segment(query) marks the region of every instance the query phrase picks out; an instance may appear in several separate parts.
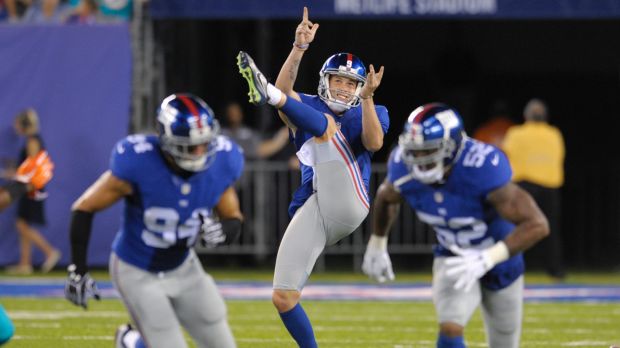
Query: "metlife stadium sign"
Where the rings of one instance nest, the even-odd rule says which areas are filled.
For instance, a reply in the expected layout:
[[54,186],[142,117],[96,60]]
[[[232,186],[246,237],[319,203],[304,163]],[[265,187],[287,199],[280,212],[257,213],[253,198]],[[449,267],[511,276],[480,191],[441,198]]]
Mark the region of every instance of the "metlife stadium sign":
[[309,7],[312,18],[320,19],[435,19],[606,19],[620,18],[620,0],[321,0],[313,1],[291,0],[151,0],[151,15],[155,18],[205,18],[218,19],[287,18],[296,19],[300,17],[303,6]]
[[455,15],[459,14],[468,15],[493,15],[497,13],[497,0],[334,0],[334,13],[337,15],[376,15],[399,16],[447,15]]

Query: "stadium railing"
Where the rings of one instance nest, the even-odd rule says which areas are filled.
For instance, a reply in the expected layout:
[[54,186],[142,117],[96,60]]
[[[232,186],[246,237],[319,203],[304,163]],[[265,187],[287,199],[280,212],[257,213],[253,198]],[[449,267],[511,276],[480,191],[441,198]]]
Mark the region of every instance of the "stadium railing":
[[[241,207],[245,220],[242,233],[238,241],[229,246],[208,249],[197,247],[197,253],[240,255],[253,255],[259,262],[276,254],[281,239],[289,222],[288,207],[293,193],[300,183],[300,172],[289,168],[287,162],[266,162],[260,161],[247,163],[243,175],[237,184]],[[432,245],[435,241],[434,232],[417,220],[408,205],[404,204],[390,234],[389,243],[390,254],[432,254]],[[335,244],[326,248],[324,255],[342,255],[351,256],[355,270],[359,270],[368,239],[371,232],[371,214],[354,233]],[[371,198],[376,192],[378,187],[385,177],[386,173],[385,165],[372,165],[370,188]],[[317,268],[322,268],[323,259],[318,259]]]

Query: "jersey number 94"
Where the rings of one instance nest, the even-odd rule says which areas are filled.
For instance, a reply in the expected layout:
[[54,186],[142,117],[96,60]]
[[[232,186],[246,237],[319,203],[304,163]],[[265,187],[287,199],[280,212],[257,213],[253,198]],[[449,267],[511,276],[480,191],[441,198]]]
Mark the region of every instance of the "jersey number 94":
[[152,247],[165,249],[185,241],[187,247],[193,246],[200,231],[201,225],[201,221],[198,214],[209,216],[209,211],[203,208],[194,210],[189,218],[179,225],[180,219],[179,214],[175,209],[163,207],[150,207],[144,211],[144,223],[146,227],[142,232],[142,240],[148,245]]

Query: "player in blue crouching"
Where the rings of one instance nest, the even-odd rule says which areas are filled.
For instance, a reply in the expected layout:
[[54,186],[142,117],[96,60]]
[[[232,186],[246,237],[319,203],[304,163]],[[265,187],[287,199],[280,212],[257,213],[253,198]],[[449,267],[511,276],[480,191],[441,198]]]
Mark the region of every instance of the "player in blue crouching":
[[72,259],[65,290],[68,301],[86,308],[88,296],[99,297],[95,283],[88,273],[86,254],[94,214],[124,198],[125,204],[122,225],[113,243],[109,269],[114,286],[120,295],[137,329],[125,324],[117,332],[116,347],[187,347],[181,327],[185,328],[199,347],[236,347],[228,322],[226,306],[211,276],[205,273],[192,248],[199,238],[209,245],[231,242],[240,232],[242,220],[238,199],[232,184],[240,177],[243,166],[243,156],[238,146],[229,139],[219,135],[219,126],[212,111],[202,99],[188,94],[174,94],[163,100],[158,113],[159,136],[131,135],[117,143],[111,155],[110,168],[74,203],[70,231]]
[[368,188],[372,153],[380,149],[389,125],[389,117],[385,107],[374,104],[373,94],[380,84],[383,73],[383,66],[376,74],[371,64],[367,75],[366,67],[359,58],[349,53],[339,53],[328,58],[320,71],[319,95],[308,95],[295,92],[293,87],[301,58],[313,38],[319,25],[308,20],[307,9],[304,9],[303,20],[297,28],[294,46],[277,79],[276,86],[269,84],[247,53],[241,52],[238,57],[238,65],[250,88],[250,101],[255,104],[269,104],[277,108],[282,119],[289,129],[301,163],[302,182],[289,207],[290,222],[281,241],[277,255],[274,275],[272,300],[285,326],[298,345],[303,348],[317,346],[311,323],[300,303],[301,292],[319,256],[325,247],[336,243],[353,232],[366,218],[369,208]]
[[465,134],[462,121],[457,111],[443,104],[434,103],[418,107],[410,114],[396,147],[389,157],[387,177],[378,190],[373,209],[373,232],[367,245],[362,270],[372,278],[380,282],[395,279],[387,249],[387,236],[402,201],[406,201],[416,212],[419,219],[433,227],[436,233],[438,244],[435,249],[432,290],[434,303],[439,323],[438,348],[465,348],[464,328],[477,307],[481,304],[490,348],[518,348],[521,331],[524,263],[521,253],[549,234],[548,221],[529,194],[510,181],[512,172],[506,156],[495,147],[469,138]]

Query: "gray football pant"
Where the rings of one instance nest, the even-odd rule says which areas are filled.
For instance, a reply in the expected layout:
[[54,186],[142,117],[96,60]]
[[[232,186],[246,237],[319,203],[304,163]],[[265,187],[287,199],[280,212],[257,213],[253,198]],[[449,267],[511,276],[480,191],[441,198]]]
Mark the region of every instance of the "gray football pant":
[[326,246],[334,244],[354,231],[363,221],[368,213],[368,201],[357,163],[348,160],[347,154],[351,150],[344,147],[349,145],[342,141],[343,137],[339,134],[339,141],[334,137],[331,141],[320,144],[313,144],[316,156],[316,162],[314,166],[314,186],[316,191],[308,199],[296,212],[288,226],[281,241],[277,255],[274,275],[273,288],[276,289],[301,291],[305,284],[314,266],[317,259]]
[[436,257],[433,264],[433,282],[432,287],[433,299],[439,323],[452,322],[465,327],[477,307],[481,304],[489,348],[518,348],[520,339],[522,320],[524,281],[522,275],[507,287],[499,290],[489,290],[477,284],[468,292],[460,291],[453,288],[457,276],[450,277],[446,275],[445,257]]
[[153,273],[142,270],[119,259],[115,253],[111,254],[109,267],[114,286],[121,296],[126,308],[148,347],[153,348],[187,347],[181,328],[182,325],[195,341],[198,347],[221,348],[236,347],[235,342],[227,322],[227,312],[225,304],[211,276],[205,273],[196,255],[191,251],[187,259],[177,268],[167,272]]

